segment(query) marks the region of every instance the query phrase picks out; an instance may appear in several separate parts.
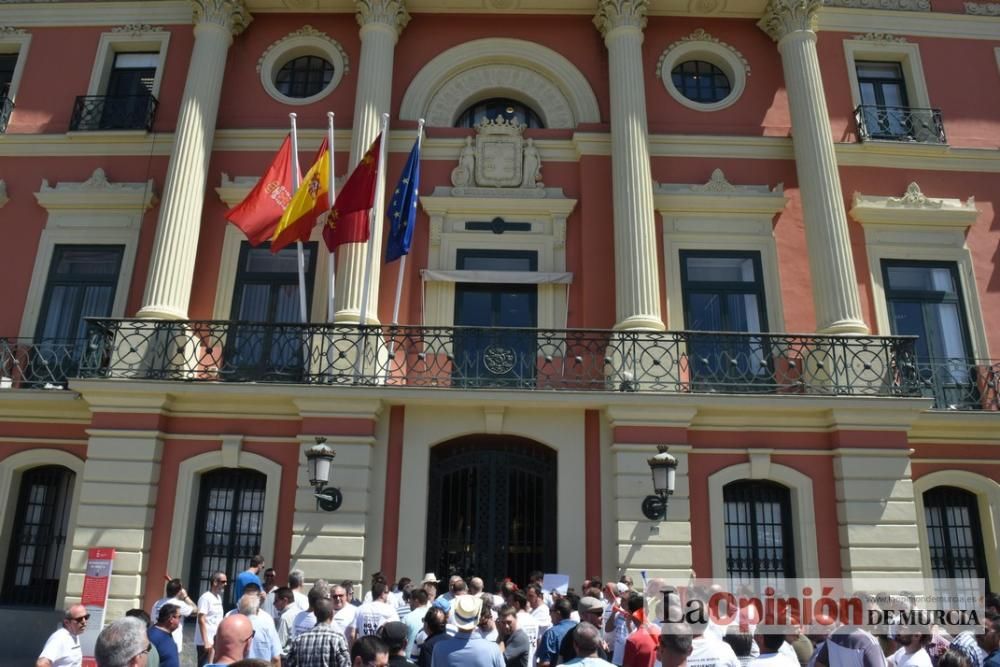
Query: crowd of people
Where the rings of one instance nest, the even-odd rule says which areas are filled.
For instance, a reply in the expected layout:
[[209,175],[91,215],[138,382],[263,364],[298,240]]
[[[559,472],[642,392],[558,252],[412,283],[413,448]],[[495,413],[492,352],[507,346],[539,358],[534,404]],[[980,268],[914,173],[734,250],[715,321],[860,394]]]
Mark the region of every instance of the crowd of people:
[[[572,588],[562,594],[543,589],[543,574],[533,572],[522,586],[508,580],[499,583],[497,594],[486,592],[481,578],[453,576],[445,583],[429,572],[419,583],[404,577],[393,584],[376,572],[362,601],[354,598],[352,582],[315,581],[306,594],[304,572],[291,570],[285,586],[277,585],[274,569],[263,569],[263,559],[256,555],[232,583],[234,608],[226,614],[223,599],[229,581],[225,572],[213,573],[208,587],[195,602],[177,579],[170,580],[149,614],[138,608],[106,626],[98,637],[95,653],[98,667],[180,667],[183,648],[182,619],[194,616],[198,667],[552,667],[563,664],[584,667],[1000,667],[1000,603],[994,595],[987,598],[983,633],[963,632],[952,637],[938,627],[894,626],[878,637],[857,626],[793,627],[782,635],[758,632],[752,608],[740,611],[730,625],[663,623],[661,617],[675,619],[669,604],[653,607],[627,576],[606,585],[596,578],[585,579],[579,596]],[[79,639],[90,617],[85,608],[76,604],[67,610],[62,626],[47,642],[35,667],[80,667]]]

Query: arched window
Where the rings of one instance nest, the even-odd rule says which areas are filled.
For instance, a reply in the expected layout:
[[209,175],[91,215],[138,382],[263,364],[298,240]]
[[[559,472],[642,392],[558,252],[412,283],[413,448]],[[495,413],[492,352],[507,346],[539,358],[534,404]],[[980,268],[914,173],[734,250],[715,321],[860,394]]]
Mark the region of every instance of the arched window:
[[281,94],[291,98],[306,98],[314,96],[324,90],[332,80],[334,73],[334,67],[332,63],[321,56],[311,55],[303,55],[290,60],[279,69],[275,78],[275,87]]
[[[956,487],[938,486],[923,493],[923,499],[932,573],[935,579],[988,579],[977,496],[970,492]],[[990,590],[988,580],[985,589]]]
[[67,468],[60,466],[40,466],[25,471],[21,476],[11,540],[8,548],[3,587],[0,603],[24,606],[55,607],[61,575],[75,474]]
[[234,582],[237,574],[246,569],[252,556],[259,553],[261,548],[265,493],[267,476],[250,469],[220,468],[201,475],[199,499],[194,530],[194,547],[192,552],[189,591],[207,591],[213,571],[224,571],[230,582]]
[[755,480],[741,480],[726,485],[723,490],[726,561],[727,575],[734,584],[753,579],[762,579],[777,583],[782,579],[795,577],[794,538],[792,528],[790,489],[778,483]]
[[732,85],[729,79],[722,69],[711,63],[699,60],[691,60],[679,64],[672,69],[672,83],[683,96],[695,102],[702,103],[712,103],[719,102],[727,98],[732,90]]
[[501,117],[509,121],[516,119],[519,124],[532,128],[540,128],[544,126],[538,114],[528,106],[516,101],[505,98],[494,98],[475,103],[460,114],[455,124],[456,127],[472,128],[485,118],[491,120]]

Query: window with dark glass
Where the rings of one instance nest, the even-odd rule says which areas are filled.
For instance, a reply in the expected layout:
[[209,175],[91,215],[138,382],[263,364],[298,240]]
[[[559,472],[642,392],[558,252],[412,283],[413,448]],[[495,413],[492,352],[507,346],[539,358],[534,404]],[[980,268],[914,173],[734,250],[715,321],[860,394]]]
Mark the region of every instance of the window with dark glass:
[[732,88],[729,78],[720,68],[713,64],[705,61],[691,60],[679,64],[674,67],[671,74],[673,84],[683,96],[695,102],[706,104],[722,101],[730,95]]
[[727,574],[733,585],[759,578],[779,585],[783,579],[796,577],[790,490],[781,484],[758,480],[740,480],[726,485],[723,490],[726,563]]
[[[923,493],[923,499],[932,574],[934,578],[958,580],[988,579],[977,495],[959,488],[939,485]],[[985,590],[991,590],[987,580]]]
[[[242,242],[230,318],[239,323],[232,326],[228,339],[226,367],[235,375],[230,379],[258,379],[264,376],[274,379],[280,377],[292,379],[302,372],[302,355],[303,351],[298,272],[298,258],[296,246],[290,246],[272,254],[268,243],[253,248],[246,242]],[[315,270],[316,242],[304,244],[307,307],[311,302]]]
[[901,64],[897,62],[863,61],[855,62],[863,115],[869,135],[873,138],[881,138],[892,139],[909,134],[909,104],[905,80]]
[[106,93],[110,97],[145,96],[152,93],[156,72],[159,65],[159,53],[155,52],[135,53],[115,53],[112,69],[109,76]]
[[927,262],[892,260],[883,260],[882,268],[888,312],[893,335],[915,335],[917,362],[926,389],[938,400],[938,407],[961,406],[974,401],[971,372],[971,346],[967,328],[967,318],[962,298],[957,265],[952,262]]
[[2,53],[0,56],[0,98],[6,98],[9,93],[10,86],[12,82],[14,70],[18,59],[18,53]]
[[502,117],[509,122],[516,119],[518,123],[529,128],[540,128],[544,127],[540,117],[533,109],[526,105],[511,99],[503,98],[493,98],[473,104],[461,114],[455,122],[455,127],[473,128],[484,119],[492,121]]
[[[195,536],[191,557],[191,568],[188,591],[203,591],[208,589],[212,573],[219,571],[226,572],[229,583],[235,581],[237,575],[248,567],[250,558],[261,551],[267,475],[253,470],[232,468],[220,468],[201,475],[193,535]],[[230,599],[231,583],[223,597],[227,607],[235,606],[236,601]]]
[[123,246],[57,245],[54,250],[36,330],[36,339],[40,341],[61,341],[82,340],[86,334],[86,317],[107,317],[111,315],[124,250]]
[[321,56],[311,55],[303,55],[295,58],[286,63],[278,70],[275,81],[275,86],[281,94],[291,98],[307,98],[322,92],[330,83],[334,74],[333,64]]
[[60,466],[42,466],[26,470],[21,476],[17,500],[10,505],[16,508],[10,542],[7,551],[7,559],[0,603],[21,606],[54,607],[62,574],[63,555],[66,544],[70,509],[75,475],[70,469]]
[[[760,254],[756,252],[682,250],[680,254],[682,291],[684,307],[685,328],[690,331],[719,332],[758,334],[768,330]],[[737,336],[705,334],[691,336],[688,353],[693,378],[703,388],[721,389],[726,384],[744,385],[770,376],[770,359],[766,353],[766,339],[761,336]]]

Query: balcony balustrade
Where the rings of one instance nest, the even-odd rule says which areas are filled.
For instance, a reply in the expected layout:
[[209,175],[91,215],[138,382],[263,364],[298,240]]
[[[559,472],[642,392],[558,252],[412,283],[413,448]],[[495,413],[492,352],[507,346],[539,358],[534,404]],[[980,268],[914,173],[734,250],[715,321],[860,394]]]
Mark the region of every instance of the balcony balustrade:
[[13,100],[6,95],[2,95],[0,98],[0,134],[5,133],[12,113],[15,106]]
[[67,384],[67,379],[78,375],[80,360],[88,346],[88,340],[66,339],[51,339],[43,341],[35,341],[30,339],[2,338],[0,342],[0,389],[64,389]]
[[939,144],[947,143],[940,109],[885,106],[875,105],[861,105],[856,108],[855,117],[860,141],[865,142],[873,140]]
[[131,130],[140,130],[151,131],[158,103],[157,99],[151,95],[116,96],[77,96],[70,123],[70,131]]

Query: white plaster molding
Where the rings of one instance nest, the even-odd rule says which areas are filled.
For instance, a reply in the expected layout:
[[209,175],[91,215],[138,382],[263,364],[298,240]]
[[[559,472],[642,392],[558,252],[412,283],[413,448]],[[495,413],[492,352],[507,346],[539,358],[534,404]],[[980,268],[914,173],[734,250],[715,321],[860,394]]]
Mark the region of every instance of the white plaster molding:
[[243,441],[243,436],[238,434],[226,434],[221,437],[221,453],[223,466],[229,468],[239,468]]
[[506,408],[503,406],[483,406],[484,422],[484,428],[486,433],[491,434],[501,434],[503,431],[503,423]]
[[750,479],[769,479],[771,468],[771,458],[773,450],[769,449],[748,449],[750,472]]
[[[298,30],[292,32],[277,40],[267,47],[258,61],[257,68],[261,83],[268,95],[281,103],[298,106],[312,104],[326,97],[336,89],[343,77],[349,70],[349,60],[345,50],[338,42],[322,32],[307,24]],[[332,64],[334,72],[330,82],[319,92],[307,98],[293,98],[283,95],[276,87],[274,82],[280,68],[293,59],[308,55],[320,56]]]
[[[223,443],[219,450],[201,454],[184,460],[179,465],[170,538],[171,548],[168,553],[167,570],[186,581],[190,574],[190,558],[194,536],[194,523],[191,519],[197,511],[201,473],[222,467],[231,467],[226,464],[226,440],[223,436]],[[283,493],[281,464],[254,453],[239,451],[239,467],[255,470],[267,476],[261,530],[261,545],[260,552],[269,563],[273,561],[279,501],[279,495]]]
[[[789,488],[790,494],[797,576],[804,578],[819,577],[817,535],[812,478],[785,465],[770,463],[766,480],[777,482]],[[712,474],[708,479],[710,513],[712,565],[712,577],[721,578],[726,577],[725,522],[723,487],[731,482],[747,479],[753,479],[751,463],[743,463],[727,467]]]
[[0,179],[0,209],[9,201],[6,184],[4,180]]
[[[918,44],[907,42],[905,38],[889,39],[887,33],[881,31],[858,36],[843,41],[849,81],[851,87],[852,103],[855,108],[861,104],[860,87],[857,76],[857,60],[897,61],[901,66],[910,103],[913,107],[928,108],[932,106],[930,100]],[[886,35],[886,38],[870,39],[875,34]]]
[[356,0],[355,5],[357,22],[362,29],[373,24],[389,27],[398,36],[411,19],[404,2],[400,0]]
[[[104,94],[112,71],[116,54],[130,52],[157,52],[159,60],[154,77],[151,92],[154,97],[159,97],[162,79],[171,32],[160,29],[143,30],[139,31],[118,29],[114,29],[110,32],[102,33],[98,43],[97,54],[92,70],[87,92],[91,96]],[[131,24],[121,27],[125,28],[138,27],[149,27],[144,25]]]
[[0,26],[0,40],[9,37],[18,37],[27,35],[28,33],[23,29],[8,25]]
[[125,33],[133,35],[155,32],[165,32],[166,30],[163,26],[137,23],[132,23],[124,25],[118,26],[112,29],[112,32],[117,33]]
[[[657,65],[656,73],[671,96],[685,107],[706,112],[715,111],[729,107],[739,99],[744,91],[747,79],[751,73],[751,67],[745,56],[734,47],[714,37],[703,29],[699,28],[689,35],[669,45],[660,56]],[[673,84],[672,71],[676,66],[689,60],[700,60],[708,62],[718,67],[725,73],[731,84],[730,94],[724,99],[713,103],[701,103],[686,98]]]
[[1000,16],[1000,3],[989,3],[968,2],[964,3],[965,14],[983,16]]
[[[458,159],[458,165],[451,173],[451,183],[460,191],[468,187],[479,189],[494,187],[517,188],[521,191],[544,190],[544,184],[540,180],[542,165],[540,153],[531,138],[524,140],[523,133],[525,127],[515,119],[509,120],[499,116],[494,119],[483,118],[475,127],[476,136],[474,148],[471,137],[467,137]],[[527,196],[545,196],[540,191]]]
[[825,6],[850,8],[923,12],[931,12],[931,4],[930,0],[822,0]]
[[108,180],[103,169],[98,167],[85,182],[58,182],[55,186],[51,186],[47,179],[43,179],[40,190],[35,195],[39,205],[48,210],[69,209],[75,210],[86,209],[113,210],[130,209],[141,211],[149,210],[156,202],[153,179],[146,182],[120,183],[113,183]]
[[906,43],[908,40],[904,37],[890,33],[878,32],[867,32],[869,33],[854,35],[853,40],[861,41],[891,43]]
[[228,173],[222,172],[220,180],[220,185],[215,190],[221,201],[231,208],[234,207],[243,201],[259,180],[258,176],[238,176],[231,179]]
[[773,188],[767,185],[734,185],[728,181],[721,169],[716,168],[706,184],[656,184],[654,191],[654,206],[662,212],[677,212],[686,211],[706,213],[775,214],[783,210],[787,202],[781,182]]
[[[464,107],[458,108],[461,103],[492,94],[491,87],[497,84],[494,77],[508,71],[517,78],[519,85],[531,84],[533,94],[551,96],[553,99],[527,99],[523,93],[520,99],[544,114],[551,108],[554,118],[545,117],[549,127],[563,127],[552,123],[561,116],[555,113],[563,100],[570,110],[570,124],[564,127],[574,127],[580,123],[598,123],[601,119],[596,96],[586,79],[575,65],[563,55],[539,44],[522,40],[505,38],[487,38],[467,42],[446,50],[427,63],[414,78],[404,94],[400,109],[400,118],[410,120],[426,117],[429,126],[439,125],[450,126]],[[455,89],[449,94],[456,98],[448,120],[431,120],[429,113],[436,98],[440,108],[442,90],[453,80],[466,72],[482,68],[483,73],[462,78],[467,84],[474,82],[482,88],[469,90],[463,96]],[[444,112],[439,109],[435,113],[443,118]],[[527,74],[532,72],[538,79]]]
[[930,198],[924,195],[916,182],[911,182],[904,194],[900,197],[864,195],[855,191],[850,215],[861,224],[895,224],[909,226],[950,227],[964,229],[976,222],[978,212],[974,199],[970,196],[964,203],[960,199]]

